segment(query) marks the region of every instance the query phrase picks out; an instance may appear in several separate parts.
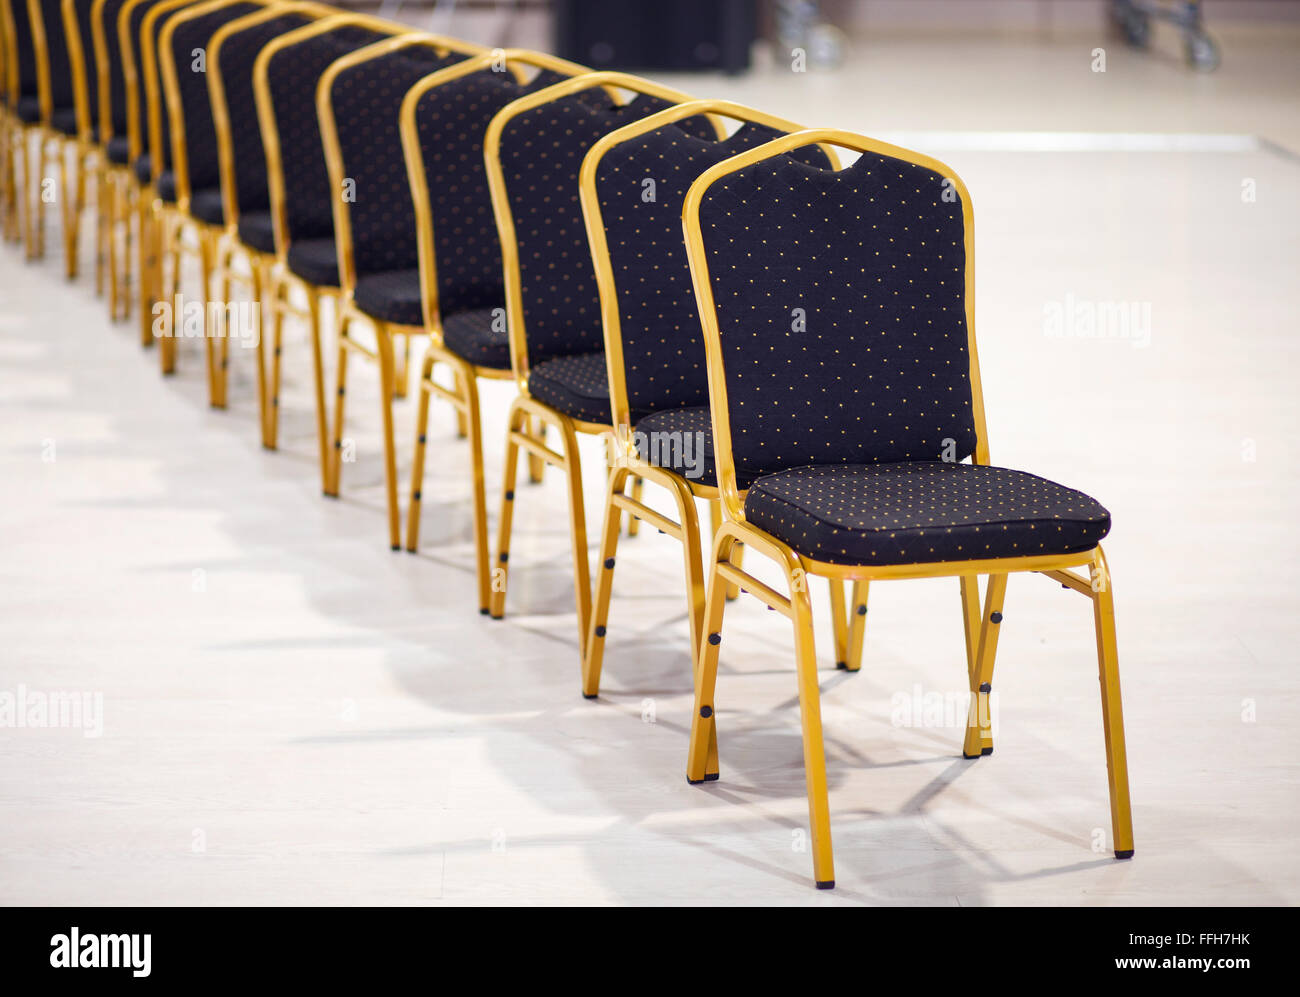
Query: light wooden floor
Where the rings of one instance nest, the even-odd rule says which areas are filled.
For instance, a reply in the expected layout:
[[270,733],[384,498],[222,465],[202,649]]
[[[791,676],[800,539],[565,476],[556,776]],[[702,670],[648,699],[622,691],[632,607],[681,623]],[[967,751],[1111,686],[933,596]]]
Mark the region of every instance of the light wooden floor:
[[[235,352],[230,412],[208,411],[200,351],[183,345],[178,376],[164,381],[130,325],[110,326],[86,279],[69,288],[61,278],[54,227],[47,262],[25,267],[13,246],[0,250],[0,690],[101,692],[103,736],[72,729],[0,729],[0,901],[13,904],[280,903],[1294,904],[1300,901],[1298,612],[1296,271],[1300,268],[1300,163],[1265,146],[1234,152],[1011,152],[928,146],[964,176],[977,207],[978,330],[994,460],[1085,489],[1108,504],[1137,842],[1135,860],[1116,864],[1093,836],[1109,827],[1090,607],[1038,576],[1012,580],[999,652],[997,753],[973,764],[960,758],[965,676],[956,582],[909,582],[875,587],[863,673],[836,674],[823,643],[823,685],[839,888],[830,895],[811,889],[811,857],[797,850],[806,819],[790,634],[784,620],[747,601],[730,608],[718,695],[723,781],[702,789],[683,780],[691,681],[676,548],[652,531],[621,546],[602,699],[581,699],[559,479],[520,489],[509,620],[493,624],[474,612],[464,447],[445,408],[434,416],[421,556],[386,549],[375,376],[358,363],[349,388],[359,460],[346,468],[341,502],[319,497],[302,334],[287,342],[282,453],[264,453],[256,441],[252,354]],[[1192,133],[1295,134],[1271,69],[1257,81],[1263,111],[1252,121],[1195,112],[1197,94],[1220,85],[1167,64],[1142,65],[1114,116],[1056,118],[1033,91],[1016,95],[1029,107],[978,106],[949,42],[933,43],[934,91],[908,97],[914,116],[860,99],[854,71],[798,81],[766,75],[691,85],[809,121],[883,130],[1153,131],[1146,116]],[[1149,343],[1046,336],[1045,311],[1065,301],[1150,305]],[[486,391],[490,496],[496,494],[506,389]],[[403,481],[409,464],[413,405],[398,407]],[[1242,180],[1256,181],[1257,202],[1242,203]],[[1249,74],[1249,49],[1230,72]]]

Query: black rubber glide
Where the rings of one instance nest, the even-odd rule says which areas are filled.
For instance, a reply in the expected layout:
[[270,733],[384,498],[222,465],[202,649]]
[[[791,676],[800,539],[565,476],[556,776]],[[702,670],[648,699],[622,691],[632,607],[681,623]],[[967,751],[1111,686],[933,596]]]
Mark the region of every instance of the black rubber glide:
[[1116,859],[1123,860],[1132,858],[1134,854],[1134,849],[1130,849],[1126,850],[1117,850],[1114,852]]

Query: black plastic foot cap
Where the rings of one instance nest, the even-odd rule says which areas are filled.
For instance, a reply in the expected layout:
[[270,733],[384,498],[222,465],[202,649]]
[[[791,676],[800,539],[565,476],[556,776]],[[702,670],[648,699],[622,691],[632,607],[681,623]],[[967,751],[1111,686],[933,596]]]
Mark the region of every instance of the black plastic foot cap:
[[582,695],[584,699],[589,700],[594,700],[598,698],[598,694],[588,694],[584,692]]
[[840,670],[847,670],[847,662],[842,660],[836,662],[836,668]]
[[816,888],[819,890],[829,890],[835,887],[835,880],[829,880],[827,881],[816,881]]
[[992,756],[994,749],[991,745],[983,748],[981,752],[981,756]]
[[504,614],[500,614],[500,615],[489,612],[490,618],[494,620],[499,621],[504,619]]
[[1116,859],[1121,860],[1131,859],[1134,854],[1134,849],[1129,849],[1125,850],[1117,850],[1114,852]]
[[482,607],[478,610],[481,615],[490,616],[490,608]]
[[397,552],[402,549],[400,544],[391,544],[391,551]]

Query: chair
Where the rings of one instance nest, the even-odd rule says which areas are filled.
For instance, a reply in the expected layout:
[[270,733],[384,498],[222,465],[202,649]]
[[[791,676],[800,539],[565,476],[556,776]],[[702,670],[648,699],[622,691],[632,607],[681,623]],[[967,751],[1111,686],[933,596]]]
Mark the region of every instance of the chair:
[[[489,613],[490,569],[478,378],[505,379],[513,377],[505,328],[501,254],[483,160],[483,138],[494,114],[515,99],[588,70],[555,57],[519,50],[505,50],[465,60],[426,77],[409,90],[401,108],[401,135],[413,201],[424,326],[430,338],[422,367],[406,539],[407,551],[418,550],[429,405],[435,394],[456,408],[463,436],[469,436],[479,612]],[[439,364],[450,371],[450,387],[441,383],[433,375]],[[538,69],[531,80],[524,79],[524,66]]]
[[[316,107],[330,180],[339,289],[337,316],[338,351],[332,465],[327,494],[337,497],[341,473],[348,364],[352,351],[377,361],[380,377],[390,549],[401,550],[392,399],[405,396],[411,337],[425,334],[413,203],[401,144],[395,140],[402,102],[408,90],[431,72],[485,51],[480,46],[422,33],[407,32],[343,55],[322,74],[317,88]],[[374,329],[375,350],[364,347],[352,333],[357,321]],[[404,344],[400,368],[395,361],[394,339],[400,336]]]
[[[681,210],[689,185],[705,168],[802,126],[726,101],[697,101],[672,107],[622,127],[598,140],[584,158],[580,179],[580,196],[600,300],[612,428],[608,443],[610,464],[594,598],[583,662],[583,695],[594,699],[598,693],[622,512],[643,519],[683,544],[692,658],[698,645],[704,602],[703,554],[696,499],[708,500],[717,530],[719,495],[712,455],[704,349],[681,232]],[[837,666],[854,671],[859,669],[866,614],[847,619],[842,582],[830,581]],[[626,488],[633,476],[661,486],[673,497],[678,513],[676,522],[647,506]],[[724,139],[695,137],[673,126],[679,121],[704,116],[733,119],[741,125]],[[832,150],[814,145],[795,150],[792,157],[819,167],[837,163]]]
[[[91,113],[97,127],[100,156],[96,179],[98,203],[97,236],[97,257],[103,261],[99,271],[107,274],[109,314],[114,321],[128,317],[130,309],[130,281],[131,219],[137,210],[131,200],[134,191],[128,132],[128,95],[118,18],[126,0],[94,0],[91,17],[91,35],[94,57],[95,101],[91,102]],[[83,29],[81,41],[84,49],[85,34]]]
[[[316,109],[316,88],[323,73],[342,55],[397,34],[400,29],[391,23],[360,15],[331,15],[274,38],[263,47],[254,64],[254,89],[266,163],[268,198],[276,257],[269,289],[273,341],[278,344],[285,315],[304,318],[311,336],[322,493],[329,494],[334,464],[329,443],[321,339],[321,307],[324,297],[333,300],[336,313],[339,284],[330,181]],[[265,233],[244,229],[244,238],[263,240]],[[269,394],[278,395],[278,363]],[[295,292],[305,300],[305,308],[294,305]],[[269,420],[278,419],[278,406],[271,406]]]
[[[583,156],[600,137],[634,120],[690,99],[688,95],[627,74],[602,72],[583,75],[513,101],[495,116],[486,135],[484,154],[502,254],[511,362],[519,392],[509,411],[496,561],[489,610],[494,619],[504,618],[517,464],[520,449],[560,470],[566,475],[580,651],[585,648],[590,610],[590,574],[577,433],[608,434],[610,411],[599,304],[578,196],[578,176]],[[719,136],[712,121],[690,118],[675,126],[695,134]],[[559,452],[547,445],[546,427],[556,428],[562,441]],[[632,92],[634,99],[619,105],[606,93],[617,89]]]
[[[232,281],[247,284],[251,300],[261,302],[264,291],[275,284],[276,243],[270,207],[266,157],[257,110],[254,67],[260,52],[275,39],[333,12],[314,3],[278,3],[224,24],[212,37],[208,47],[209,71],[207,76],[216,138],[220,195],[225,229],[216,246],[214,276],[225,285]],[[267,335],[258,336],[257,377],[261,442],[266,449],[277,449],[282,319],[283,309],[274,309],[271,357],[268,386]],[[320,420],[319,435],[322,445],[325,439],[323,384],[318,378],[317,412]]]
[[[3,24],[5,109],[4,132],[5,165],[4,170],[4,196],[6,204],[6,239],[24,242],[26,259],[34,258],[35,241],[33,197],[40,182],[34,182],[35,166],[32,161],[32,138],[40,127],[40,105],[36,58],[29,7],[26,0],[0,0],[0,20]],[[18,169],[13,164],[17,156]]]
[[[1130,858],[1133,844],[1110,578],[1099,542],[1109,530],[1110,516],[1093,498],[1046,480],[990,464],[974,335],[973,226],[969,194],[950,169],[927,157],[843,131],[813,130],[783,137],[709,168],[690,187],[683,213],[689,263],[705,337],[714,446],[726,518],[713,543],[686,776],[693,784],[718,775],[714,744],[715,690],[726,582],[735,582],[794,623],[798,689],[816,885],[831,889],[834,877],[818,681],[806,578],[809,574],[859,581],[948,576],[960,579],[971,704],[962,755],[973,759],[992,752],[989,696],[1007,578],[1011,572],[1039,572],[1092,599],[1096,629],[1115,856]],[[862,153],[855,163],[837,173],[790,161],[789,154],[817,142]],[[774,561],[785,575],[788,596],[760,583],[731,560],[737,543]],[[990,575],[982,617],[978,606],[980,574]],[[742,501],[738,482],[751,481]],[[1087,566],[1090,578],[1070,569]]]
[[[52,112],[51,124],[64,137],[60,157],[66,277],[73,280],[78,274],[81,219],[86,201],[87,176],[91,178],[96,190],[96,213],[95,264],[96,294],[102,294],[104,286],[102,150],[99,144],[98,109],[98,76],[94,69],[92,40],[94,0],[60,0],[60,18],[66,41],[71,107]],[[69,186],[67,154],[72,153],[74,177]]]
[[[162,238],[171,262],[173,297],[180,264],[178,253],[187,233],[192,233],[199,263],[204,313],[202,329],[206,355],[210,406],[226,408],[231,316],[229,270],[223,275],[214,294],[217,246],[225,231],[216,134],[208,76],[208,49],[214,34],[225,24],[266,7],[260,0],[210,0],[189,6],[169,16],[159,30],[157,52],[164,99],[172,197],[163,199]],[[176,324],[182,317],[174,309],[172,334],[166,350],[175,355]],[[252,314],[248,324],[258,326],[251,331],[260,339],[260,316]],[[252,294],[251,310],[260,308],[258,294]]]

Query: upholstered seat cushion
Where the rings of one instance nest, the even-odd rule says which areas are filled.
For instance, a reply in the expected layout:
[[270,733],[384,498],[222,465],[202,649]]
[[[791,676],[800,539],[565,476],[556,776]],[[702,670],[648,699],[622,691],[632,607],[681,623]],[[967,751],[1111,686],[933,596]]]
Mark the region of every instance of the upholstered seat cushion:
[[309,283],[320,286],[338,287],[339,283],[336,245],[332,238],[320,239],[293,240],[287,254],[287,262],[289,270]]
[[146,153],[136,158],[131,165],[136,178],[139,183],[143,185],[151,183],[152,177],[152,169],[149,155]]
[[460,312],[443,317],[443,342],[446,347],[470,363],[478,366],[499,369],[508,369],[511,364],[508,336],[502,316],[504,310],[503,306],[493,309],[482,309]]
[[210,188],[191,193],[190,212],[195,218],[213,225],[221,225],[224,221],[224,205],[221,190]]
[[744,507],[747,520],[809,558],[838,564],[893,565],[1071,553],[1091,549],[1109,532],[1110,518],[1108,511],[1089,496],[1033,475],[1005,468],[936,461],[798,467],[757,478],[749,487]]
[[423,316],[419,269],[405,269],[395,271],[371,273],[358,278],[354,291],[354,303],[366,314],[381,321],[408,326],[423,326]]
[[240,214],[237,227],[239,239],[246,245],[260,252],[270,254],[275,252],[275,238],[273,217],[269,211],[245,212]]
[[56,108],[51,112],[50,123],[51,128],[65,135],[74,136],[78,133],[77,113],[75,107]]
[[35,96],[23,96],[16,101],[15,113],[19,121],[25,124],[35,124],[41,120],[41,115],[39,98]]
[[611,415],[607,368],[603,351],[558,357],[530,367],[527,390],[533,398],[575,419],[603,424],[610,423]]
[[165,170],[159,174],[155,186],[156,193],[161,200],[168,203],[175,203],[177,194],[175,176],[172,170]]
[[127,165],[129,161],[129,139],[125,136],[119,135],[109,139],[106,148],[106,155],[109,162],[120,165]]
[[[641,458],[655,465],[675,471],[697,485],[716,486],[717,481],[710,413],[708,406],[695,406],[654,412],[642,418],[633,425],[634,441]],[[738,488],[748,488],[750,477],[737,470]]]

